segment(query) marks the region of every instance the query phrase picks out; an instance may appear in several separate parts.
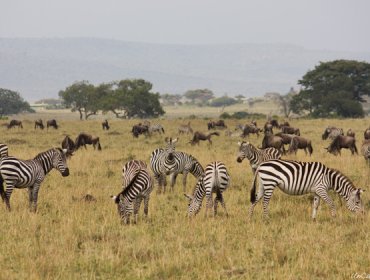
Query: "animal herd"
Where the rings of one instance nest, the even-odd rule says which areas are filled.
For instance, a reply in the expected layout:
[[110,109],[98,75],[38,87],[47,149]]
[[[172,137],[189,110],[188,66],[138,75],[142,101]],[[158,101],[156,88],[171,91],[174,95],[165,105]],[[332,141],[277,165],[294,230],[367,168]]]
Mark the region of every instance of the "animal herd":
[[[364,191],[355,187],[351,181],[339,171],[330,168],[319,162],[303,162],[280,159],[287,153],[296,153],[300,148],[310,155],[313,153],[312,141],[302,136],[299,128],[292,127],[287,121],[280,125],[277,120],[268,120],[262,129],[258,128],[256,121],[243,125],[238,125],[235,129],[243,139],[253,133],[258,137],[263,132],[264,136],[260,147],[256,147],[247,141],[238,142],[239,152],[236,159],[240,164],[244,159],[248,159],[254,175],[250,197],[251,205],[249,211],[250,218],[258,201],[263,200],[264,215],[268,216],[268,203],[276,186],[289,195],[314,194],[312,218],[316,218],[318,206],[322,198],[330,207],[332,216],[336,216],[333,202],[327,192],[332,189],[345,199],[348,210],[355,212],[364,212],[360,194]],[[189,217],[195,215],[200,211],[203,199],[206,198],[206,216],[211,208],[216,215],[218,202],[220,202],[227,216],[226,204],[222,194],[230,184],[230,174],[224,163],[219,160],[211,162],[203,168],[199,161],[193,155],[176,150],[177,138],[166,137],[164,146],[156,149],[151,153],[149,167],[143,160],[129,160],[122,168],[122,191],[112,197],[117,206],[118,213],[123,223],[129,223],[132,215],[136,224],[140,204],[144,200],[144,215],[148,214],[150,195],[156,183],[159,192],[166,192],[167,176],[170,176],[170,186],[172,191],[179,173],[183,175],[183,189],[186,193],[186,178],[189,173],[193,175],[197,181],[192,194],[184,194],[189,200],[187,213]],[[8,145],[0,144],[0,195],[10,211],[10,197],[14,188],[29,188],[29,204],[31,211],[36,212],[39,188],[47,173],[55,168],[64,176],[69,176],[69,171],[66,159],[81,147],[89,144],[101,151],[100,138],[86,133],[79,133],[74,142],[68,135],[62,140],[62,148],[55,148],[41,153],[31,160],[21,160],[8,155]],[[331,139],[330,145],[326,148],[329,153],[340,156],[342,148],[349,149],[352,154],[358,153],[354,131],[350,129],[345,137],[342,129],[334,127],[326,127],[322,136],[322,140]],[[147,121],[134,125],[131,131],[134,138],[138,138],[142,134],[149,137],[155,133],[164,135],[165,131],[161,124]],[[193,134],[190,144],[197,144],[201,141],[207,141],[212,145],[211,136],[220,136],[218,131],[206,133],[193,130],[189,122],[178,127],[178,134]],[[361,153],[370,166],[370,127],[365,130]],[[228,128],[223,120],[207,122],[207,130]],[[59,128],[55,120],[47,121],[47,127]],[[13,120],[7,125],[22,127],[22,122]],[[35,129],[44,127],[42,120],[36,120]],[[109,130],[110,127],[106,119],[102,124],[102,130]],[[224,133],[229,137],[233,133]],[[274,134],[275,129],[281,130]],[[287,151],[284,145],[289,145]],[[217,197],[212,198],[213,192]]]

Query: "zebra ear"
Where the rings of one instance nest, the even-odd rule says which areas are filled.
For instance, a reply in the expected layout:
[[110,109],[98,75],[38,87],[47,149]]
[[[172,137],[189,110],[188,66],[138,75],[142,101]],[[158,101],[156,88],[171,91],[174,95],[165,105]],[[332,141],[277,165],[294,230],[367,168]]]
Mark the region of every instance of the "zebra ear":
[[361,194],[366,191],[362,189],[360,187],[357,191],[358,194]]
[[237,144],[239,145],[237,146],[239,146],[243,145],[242,144],[239,140]]
[[179,138],[176,138],[172,140],[172,143],[176,143],[177,142]]
[[111,197],[110,195],[111,199],[115,201],[117,197],[118,196],[111,195]]
[[165,142],[168,142],[168,137],[165,137]]
[[63,153],[66,154],[67,154],[68,150],[66,149],[62,149]]

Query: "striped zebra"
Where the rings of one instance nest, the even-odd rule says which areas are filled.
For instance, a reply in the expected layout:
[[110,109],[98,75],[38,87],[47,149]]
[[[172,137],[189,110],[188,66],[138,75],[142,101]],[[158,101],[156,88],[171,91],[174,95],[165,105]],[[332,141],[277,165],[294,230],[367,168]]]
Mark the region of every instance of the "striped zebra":
[[237,162],[241,163],[246,157],[249,161],[253,174],[255,174],[257,167],[263,162],[272,159],[280,159],[281,157],[281,152],[278,150],[274,148],[259,149],[253,146],[251,143],[242,141],[244,142],[238,142],[239,148],[239,153],[237,157]]
[[[328,190],[333,189],[347,201],[347,207],[350,211],[357,212],[363,211],[363,206],[359,195],[364,191],[361,189],[356,189],[351,181],[338,171],[327,167],[323,164],[319,162],[302,162],[282,160],[271,160],[260,164],[255,174],[251,191],[250,198],[252,204],[249,210],[249,216],[251,219],[255,205],[263,198],[264,217],[268,217],[268,204],[275,188],[278,187],[285,193],[292,195],[302,195],[310,193],[314,193],[314,197],[312,218],[316,220],[317,209],[322,198],[330,207],[332,216],[335,217],[335,209],[333,201],[328,195]],[[258,180],[259,186],[256,194],[256,185]]]
[[5,144],[0,143],[0,158],[7,157],[8,155],[8,146]]
[[330,127],[331,126],[327,127],[322,135],[322,139],[325,140],[329,138],[329,139],[333,140],[339,135],[344,135],[343,129],[341,128],[337,128],[332,126]]
[[[39,188],[45,177],[53,168],[57,169],[62,175],[64,177],[69,175],[69,169],[67,165],[66,158],[67,150],[63,150],[59,148],[54,148],[39,154],[32,160],[20,160],[14,157],[9,157],[3,158],[0,162],[0,194],[3,200],[6,204],[7,209],[10,211],[10,197],[14,188],[28,188],[29,194],[29,206],[31,211],[36,212],[37,208],[37,203]],[[6,191],[4,191],[4,181],[6,184]]]
[[148,130],[150,135],[151,134],[155,132],[158,132],[160,134],[165,133],[165,131],[162,125],[158,123],[153,123],[155,124],[150,124]]
[[[214,207],[214,215],[218,214],[217,213],[217,206],[219,201],[224,209],[227,216],[228,216],[224,199],[222,193],[228,188],[230,181],[230,177],[226,167],[221,161],[216,161],[212,162],[206,166],[204,174],[197,182],[193,196],[185,194],[183,195],[189,199],[188,214],[189,217],[196,215],[201,210],[202,202],[205,195],[206,199],[206,211],[205,215],[208,216],[208,209]],[[213,204],[212,193],[217,193]]]
[[148,214],[148,208],[149,204],[150,194],[153,188],[153,181],[150,175],[146,165],[143,161],[137,160],[131,160],[124,165],[122,172],[123,182],[122,186],[123,190],[119,194],[115,196],[111,196],[117,205],[118,212],[120,216],[123,223],[128,224],[130,223],[130,217],[133,212],[134,214],[134,223],[137,224],[137,218],[141,202],[144,200],[144,213],[146,217]]
[[370,139],[366,140],[364,140],[361,147],[361,153],[364,157],[366,162],[370,165]]

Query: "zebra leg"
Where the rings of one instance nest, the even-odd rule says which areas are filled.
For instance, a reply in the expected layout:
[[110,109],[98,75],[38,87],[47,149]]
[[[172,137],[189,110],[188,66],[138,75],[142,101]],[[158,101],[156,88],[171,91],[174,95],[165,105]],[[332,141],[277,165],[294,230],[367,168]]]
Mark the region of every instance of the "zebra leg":
[[214,216],[218,215],[217,214],[217,210],[219,198],[216,196],[214,200]]
[[188,172],[185,171],[183,174],[183,183],[182,181],[183,185],[183,192],[186,193],[186,188],[187,178]]
[[206,199],[207,199],[206,203],[206,207],[205,216],[207,219],[208,215],[208,210],[214,207],[213,206],[212,194],[207,195],[206,193]]
[[265,190],[263,197],[263,204],[264,218],[267,219],[268,217],[268,205],[270,200],[273,193],[273,189],[267,189],[269,190]]
[[336,215],[335,207],[333,201],[328,195],[327,191],[324,189],[320,189],[316,191],[316,194],[321,198],[328,204],[330,208],[332,218],[333,217],[337,216]]
[[315,194],[313,204],[313,208],[312,217],[315,222],[316,219],[317,209],[318,209],[320,202],[320,198],[317,194],[316,196]]
[[222,206],[225,212],[227,217],[229,216],[227,211],[225,202],[222,194],[221,193],[220,199],[219,199]]
[[147,220],[148,214],[148,209],[149,205],[150,195],[147,195],[144,199],[144,216]]
[[[259,201],[260,201],[263,196],[264,198],[264,188],[262,183],[260,179],[257,180],[259,180],[258,185],[259,183],[259,188],[255,198],[255,200],[251,205],[249,209],[248,216],[249,219],[251,219],[254,211],[254,208]],[[257,183],[256,181],[255,183]]]
[[11,212],[10,201],[10,197],[14,188],[14,186],[10,184],[6,184],[7,186],[5,194],[5,200],[6,206],[9,212],[10,210]]
[[33,185],[35,186],[31,187],[32,191],[32,202],[30,206],[30,211],[36,213],[37,209],[38,191],[39,193],[39,185]]
[[140,207],[142,201],[142,197],[140,196],[138,197],[134,200],[134,221],[135,225],[137,223],[138,215]]

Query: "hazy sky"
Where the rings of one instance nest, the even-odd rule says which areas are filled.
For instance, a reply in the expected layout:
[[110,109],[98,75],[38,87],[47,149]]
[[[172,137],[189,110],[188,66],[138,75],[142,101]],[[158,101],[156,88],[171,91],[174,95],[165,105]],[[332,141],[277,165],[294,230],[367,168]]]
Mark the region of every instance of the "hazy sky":
[[0,0],[1,13],[0,20],[0,37],[95,37],[144,42],[194,44],[233,43],[291,43],[312,49],[321,49],[370,52],[370,0],[253,0],[220,1],[216,0],[188,0],[184,1],[170,0],[137,0],[133,1],[115,0]]

